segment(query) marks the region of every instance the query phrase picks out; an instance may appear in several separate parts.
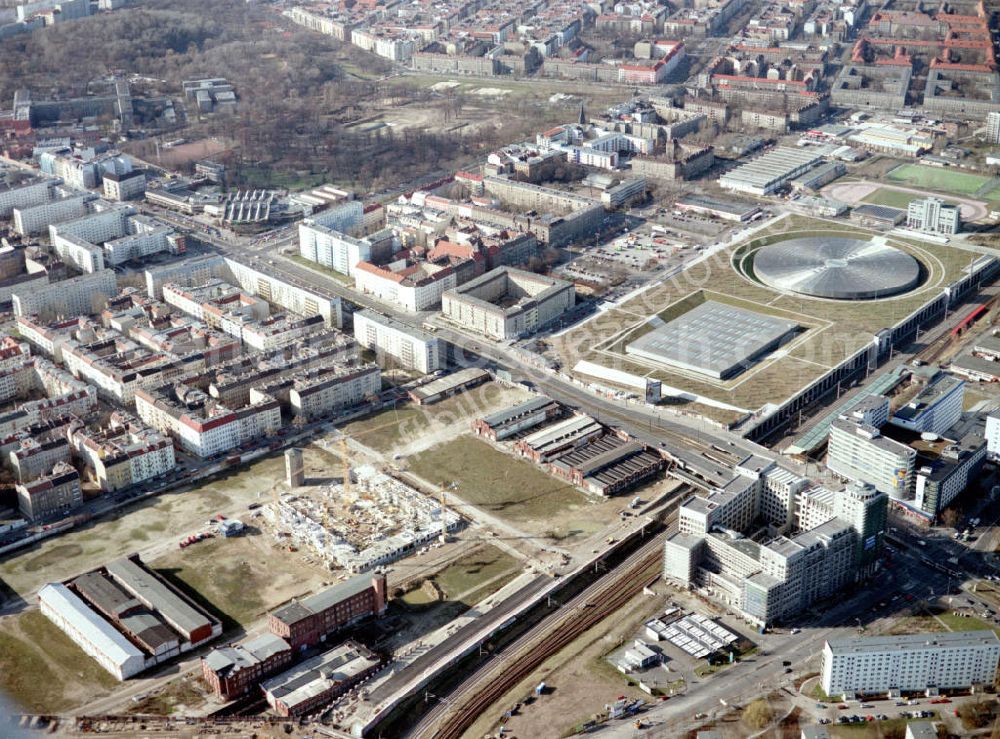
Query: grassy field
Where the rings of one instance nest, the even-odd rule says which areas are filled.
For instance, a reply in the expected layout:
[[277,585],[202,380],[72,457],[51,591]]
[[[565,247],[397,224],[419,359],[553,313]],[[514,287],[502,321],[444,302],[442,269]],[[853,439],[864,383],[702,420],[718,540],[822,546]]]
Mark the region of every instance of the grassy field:
[[271,536],[251,535],[227,539],[215,538],[200,542],[184,550],[172,549],[165,555],[149,563],[154,568],[227,621],[226,626],[246,626],[262,616],[265,612],[292,597],[306,593],[331,577],[331,573],[319,566],[312,566],[292,559],[295,555],[275,550]]
[[[911,201],[920,198],[916,194],[889,188],[880,188],[865,196],[862,201],[866,203],[881,205],[903,209],[905,210]],[[957,204],[956,201],[944,199],[945,203],[952,205]]]
[[[459,601],[470,607],[497,591],[516,577],[520,572],[520,564],[514,557],[492,545],[487,544],[478,547],[452,562],[444,568],[426,579],[434,582],[442,592],[445,599],[451,601]],[[434,602],[423,588],[419,587],[411,590],[403,596],[403,601],[412,607],[419,607]]]
[[25,599],[46,582],[66,579],[104,564],[111,559],[146,549],[159,540],[169,540],[171,551],[177,546],[173,539],[205,529],[206,520],[218,513],[241,516],[246,512],[246,506],[268,491],[273,484],[284,479],[284,459],[279,453],[218,477],[211,482],[194,488],[182,488],[139,503],[81,528],[53,537],[8,558],[0,566],[0,583]]
[[466,502],[517,525],[544,522],[554,531],[558,531],[566,513],[589,505],[587,497],[573,486],[550,476],[530,463],[504,453],[477,439],[464,436],[433,448],[411,459],[410,468],[414,473],[437,486],[446,487],[456,484],[453,493]]
[[912,164],[903,164],[890,171],[886,176],[887,181],[923,188],[962,195],[972,195],[988,182],[989,178],[973,174],[953,171],[943,168]]
[[428,434],[444,433],[448,427],[465,422],[503,407],[527,400],[532,395],[523,389],[506,387],[496,383],[487,383],[432,405],[422,406],[407,404],[395,409],[388,409],[363,419],[344,425],[341,430],[364,445],[381,452],[388,452],[403,444],[415,441]]
[[974,616],[966,617],[950,612],[945,612],[937,616],[945,625],[948,630],[955,631],[994,630],[1000,635],[1000,628],[993,625]]
[[993,630],[1000,634],[1000,628],[984,621],[974,616],[967,617],[953,611],[934,607],[931,612],[926,611],[893,619],[892,623],[887,629],[883,629],[881,633],[892,635],[898,635],[931,632],[958,631]]
[[306,268],[324,274],[339,283],[350,286],[354,284],[354,280],[350,277],[339,272],[331,268],[320,265],[305,258],[300,255],[290,255],[286,257]]
[[30,609],[21,614],[0,619],[0,690],[26,710],[34,712],[58,712],[67,710],[90,698],[94,698],[107,694],[119,682],[83,651],[37,609]]

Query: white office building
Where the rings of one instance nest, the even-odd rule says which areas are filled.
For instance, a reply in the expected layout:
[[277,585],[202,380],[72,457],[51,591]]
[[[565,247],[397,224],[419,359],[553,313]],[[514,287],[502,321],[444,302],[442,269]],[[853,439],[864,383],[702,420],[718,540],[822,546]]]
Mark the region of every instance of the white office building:
[[375,311],[363,310],[354,313],[354,328],[355,338],[362,347],[373,350],[389,359],[392,364],[427,374],[442,368],[445,363],[441,341],[427,332],[421,331]]
[[[782,621],[872,571],[880,553],[885,529],[887,496],[869,487],[855,486],[840,492],[824,491],[825,497],[811,502],[805,514],[798,515],[798,531],[793,533],[793,512],[804,507],[801,501],[810,497],[809,481],[760,456],[749,456],[734,468],[736,475],[725,484],[705,494],[698,494],[684,501],[679,511],[679,530],[666,540],[664,552],[664,578],[687,587],[695,587],[738,611],[749,622],[759,626]],[[745,537],[759,518],[766,518],[776,535],[760,541]]]
[[953,235],[958,233],[961,226],[960,210],[958,205],[947,205],[939,198],[929,197],[925,199],[910,201],[907,211],[907,228],[916,231],[935,234]]
[[987,450],[988,456],[992,459],[1000,458],[1000,415],[989,415],[986,420],[985,435],[987,442]]
[[944,434],[960,420],[963,407],[965,382],[955,376],[941,372],[933,380],[905,405],[893,414],[889,422],[896,426],[920,433]]
[[822,655],[821,684],[824,692],[830,696],[886,693],[891,690],[905,692],[920,692],[939,689],[967,689],[975,685],[992,684],[1000,658],[1000,640],[993,630],[946,632],[897,636],[841,637],[830,639],[825,643]]
[[883,436],[877,427],[847,416],[842,416],[832,423],[828,443],[827,467],[836,474],[848,480],[867,483],[898,500],[910,500],[913,496],[913,485],[916,451],[909,446]]

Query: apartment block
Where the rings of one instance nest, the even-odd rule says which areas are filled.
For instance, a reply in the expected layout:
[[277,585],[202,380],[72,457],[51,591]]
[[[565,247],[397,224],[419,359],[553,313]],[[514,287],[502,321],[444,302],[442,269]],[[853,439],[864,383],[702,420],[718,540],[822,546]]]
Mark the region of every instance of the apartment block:
[[964,689],[993,683],[1000,660],[1000,641],[994,631],[958,631],[898,636],[837,637],[826,640],[822,653],[821,684],[825,693],[829,696],[879,694],[892,690],[904,692],[924,692],[930,690]]
[[39,204],[13,208],[13,225],[16,232],[25,236],[32,236],[45,232],[50,225],[84,216],[89,212],[89,204],[98,199],[94,193],[78,193],[74,191],[68,191],[53,199]]
[[199,387],[181,384],[178,380],[178,385],[172,384],[151,388],[140,388],[135,391],[136,412],[143,422],[176,440],[187,451],[201,457],[209,457],[225,452],[269,434],[276,433],[281,427],[280,403],[273,399],[263,400],[256,404],[233,410],[215,401]]
[[95,429],[81,425],[69,434],[69,439],[76,454],[83,459],[103,491],[109,492],[126,488],[163,475],[173,470],[175,466],[174,445],[169,438],[139,423],[137,419],[122,413],[114,413],[109,424],[105,429]]
[[15,485],[19,511],[29,521],[60,513],[68,512],[82,505],[83,500],[80,486],[79,475],[74,468],[65,463],[60,463],[48,474],[32,481]]
[[317,289],[306,289],[293,285],[232,258],[217,256],[194,257],[145,271],[147,293],[151,298],[162,299],[164,284],[173,283],[186,288],[203,284],[213,279],[219,279],[238,287],[248,294],[262,299],[298,315],[306,317],[320,315],[328,326],[341,326],[343,321],[340,297]]
[[429,333],[414,328],[382,314],[369,310],[354,312],[354,336],[362,347],[373,350],[389,365],[394,365],[428,374],[443,368],[446,363],[441,341]]
[[29,207],[46,203],[55,197],[56,187],[63,183],[60,178],[34,178],[14,185],[4,184],[0,185],[0,218],[8,219],[12,218],[14,209]]
[[311,419],[328,414],[334,411],[358,405],[367,400],[377,398],[381,390],[381,372],[375,364],[358,367],[334,367],[322,369],[310,370],[299,377],[292,378],[289,393],[289,404],[293,413],[307,419]]

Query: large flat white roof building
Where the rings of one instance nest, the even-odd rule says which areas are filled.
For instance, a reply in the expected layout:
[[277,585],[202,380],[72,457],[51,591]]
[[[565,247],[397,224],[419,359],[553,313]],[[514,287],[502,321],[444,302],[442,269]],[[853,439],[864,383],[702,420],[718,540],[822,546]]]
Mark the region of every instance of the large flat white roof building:
[[791,180],[797,177],[822,161],[822,157],[810,149],[800,149],[789,147],[777,147],[756,158],[737,167],[719,178],[719,185],[726,189],[762,196],[773,194]]
[[897,636],[845,637],[829,639],[824,646],[822,656],[821,685],[827,695],[884,693],[893,690],[908,692],[924,691],[929,688],[946,689],[959,689],[993,682],[1000,659],[1000,639],[993,630],[932,633]]
[[141,651],[129,642],[127,638],[94,611],[79,597],[62,583],[49,583],[41,588],[38,594],[41,611],[47,617],[105,669],[119,680],[123,680],[145,669],[147,660]]

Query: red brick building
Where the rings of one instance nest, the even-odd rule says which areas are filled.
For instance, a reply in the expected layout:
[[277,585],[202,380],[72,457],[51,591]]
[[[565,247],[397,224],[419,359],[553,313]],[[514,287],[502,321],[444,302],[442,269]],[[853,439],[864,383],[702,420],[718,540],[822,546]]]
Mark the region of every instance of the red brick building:
[[320,643],[325,636],[349,624],[369,616],[378,616],[384,613],[387,603],[387,586],[385,573],[360,575],[307,598],[292,601],[269,614],[269,628],[271,633],[286,640],[294,651]]
[[201,659],[203,678],[217,696],[226,700],[231,700],[251,691],[264,679],[275,673],[290,663],[294,654],[287,641],[272,634],[265,634],[243,644],[215,649]]

